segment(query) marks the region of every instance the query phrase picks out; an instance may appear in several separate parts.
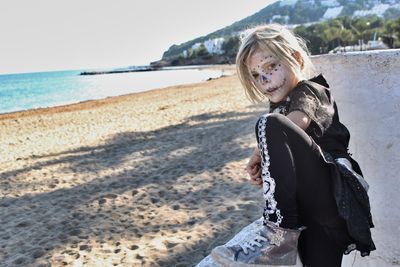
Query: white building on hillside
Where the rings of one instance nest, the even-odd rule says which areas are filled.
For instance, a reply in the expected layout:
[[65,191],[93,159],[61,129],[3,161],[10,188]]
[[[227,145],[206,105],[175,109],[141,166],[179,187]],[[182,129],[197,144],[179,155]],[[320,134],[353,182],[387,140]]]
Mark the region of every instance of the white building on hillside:
[[284,24],[288,24],[290,18],[289,16],[276,15],[272,16],[272,17],[269,22],[272,23],[276,22],[279,23]]
[[194,46],[193,44],[191,48],[194,50],[196,50],[200,47],[202,43],[198,42],[200,43],[195,43]]
[[204,42],[204,44],[207,50],[210,54],[221,54],[225,51],[222,50],[222,45],[224,41],[224,38],[217,38],[213,39],[210,39]]
[[279,6],[294,6],[297,2],[297,0],[281,0],[279,4],[281,5]]
[[322,18],[323,20],[328,19],[334,18],[338,17],[341,12],[342,12],[343,8],[343,6],[337,6],[339,7],[328,8],[324,14]]
[[315,5],[315,0],[303,0],[302,3],[304,5]]
[[[199,49],[202,44],[204,44],[205,47],[210,54],[222,54],[225,52],[222,50],[222,46],[224,42],[224,38],[221,37],[221,38],[210,39],[204,42],[204,43],[199,42],[194,44],[191,48],[192,50],[196,50]],[[184,52],[183,50],[183,55],[185,58],[189,56],[188,52],[186,49]]]
[[382,17],[384,13],[387,9],[391,7],[389,4],[378,4],[380,5],[376,5],[370,10],[358,10],[353,13],[353,17],[365,16],[370,15],[376,15]]
[[321,4],[322,6],[331,7],[336,7],[340,6],[340,3],[336,0],[321,0]]

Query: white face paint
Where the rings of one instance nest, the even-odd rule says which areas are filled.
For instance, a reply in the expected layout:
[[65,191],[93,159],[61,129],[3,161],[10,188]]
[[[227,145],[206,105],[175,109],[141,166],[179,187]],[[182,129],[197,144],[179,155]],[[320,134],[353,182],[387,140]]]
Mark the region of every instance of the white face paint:
[[279,62],[281,61],[271,53],[259,50],[258,50],[250,56],[247,62],[247,65],[254,81],[257,87],[271,102],[276,103],[286,99],[291,90],[296,86],[300,79],[287,67]]

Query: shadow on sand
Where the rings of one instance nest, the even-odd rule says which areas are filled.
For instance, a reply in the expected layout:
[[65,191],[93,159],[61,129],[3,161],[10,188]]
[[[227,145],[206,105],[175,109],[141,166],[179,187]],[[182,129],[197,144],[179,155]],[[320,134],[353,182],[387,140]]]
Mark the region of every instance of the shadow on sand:
[[[211,209],[241,198],[251,200],[248,195],[254,189],[247,183],[240,183],[224,178],[224,171],[227,164],[245,159],[251,154],[250,143],[254,137],[253,131],[258,112],[239,113],[230,112],[218,114],[204,114],[189,118],[183,123],[147,132],[128,132],[117,134],[104,144],[97,146],[87,146],[54,154],[36,156],[34,164],[10,171],[0,172],[1,193],[12,191],[13,187],[30,189],[43,186],[39,178],[36,183],[25,184],[17,181],[30,172],[52,166],[58,166],[59,172],[71,177],[77,174],[85,181],[78,182],[69,188],[58,188],[63,177],[49,185],[55,187],[49,192],[23,195],[16,198],[4,196],[0,201],[1,216],[0,221],[0,266],[35,266],[48,263],[52,253],[56,250],[75,258],[79,257],[79,250],[90,250],[90,245],[86,247],[76,245],[86,241],[103,243],[108,242],[118,242],[119,238],[136,239],[147,234],[154,234],[163,229],[170,231],[189,230],[208,221],[217,226],[222,219],[235,213],[241,214],[249,207],[244,206],[240,209],[229,208],[211,216],[199,216],[199,211]],[[209,236],[190,244],[181,251],[166,257],[149,259],[138,254],[137,257],[145,266],[151,262],[153,266],[187,266],[194,265],[210,252],[210,244],[215,244],[215,236]],[[178,223],[171,218],[167,220],[159,219],[155,208],[153,217],[143,218],[141,213],[147,204],[158,209],[183,210],[194,216],[185,222]],[[190,185],[190,179],[194,179],[205,172],[216,180],[204,184],[196,189]],[[230,238],[232,230],[228,230],[216,234],[224,237],[217,242],[222,243]],[[185,189],[180,189],[175,186],[183,180],[189,182]],[[111,254],[119,253],[117,244]],[[256,219],[248,218],[242,225]],[[132,245],[131,250],[140,250]],[[221,197],[221,191],[227,192]],[[121,202],[124,207],[121,213]]]

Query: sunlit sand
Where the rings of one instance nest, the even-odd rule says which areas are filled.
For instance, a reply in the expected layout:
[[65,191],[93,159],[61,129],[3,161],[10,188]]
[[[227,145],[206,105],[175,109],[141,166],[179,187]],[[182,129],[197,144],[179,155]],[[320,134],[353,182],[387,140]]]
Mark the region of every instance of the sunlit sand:
[[227,241],[240,229],[260,216],[262,204],[260,191],[249,183],[244,169],[255,142],[253,129],[258,116],[264,111],[264,107],[253,105],[247,100],[236,76],[229,76],[201,83],[174,87],[61,107],[9,114],[0,116],[0,205],[1,213],[0,236],[0,266],[191,266],[196,264],[216,246]]

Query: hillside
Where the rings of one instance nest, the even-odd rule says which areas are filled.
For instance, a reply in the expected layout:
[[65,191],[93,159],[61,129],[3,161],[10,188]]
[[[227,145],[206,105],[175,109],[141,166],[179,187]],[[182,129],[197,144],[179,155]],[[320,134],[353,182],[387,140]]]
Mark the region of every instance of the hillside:
[[162,55],[162,60],[166,61],[170,61],[186,55],[187,51],[191,51],[196,44],[203,43],[208,40],[214,40],[218,38],[222,38],[227,39],[254,25],[274,22],[283,24],[294,25],[323,21],[342,16],[357,17],[371,15],[375,15],[382,18],[395,18],[400,16],[400,0],[307,0],[282,0],[269,5],[262,9],[258,12],[219,30],[178,45],[173,45]]

